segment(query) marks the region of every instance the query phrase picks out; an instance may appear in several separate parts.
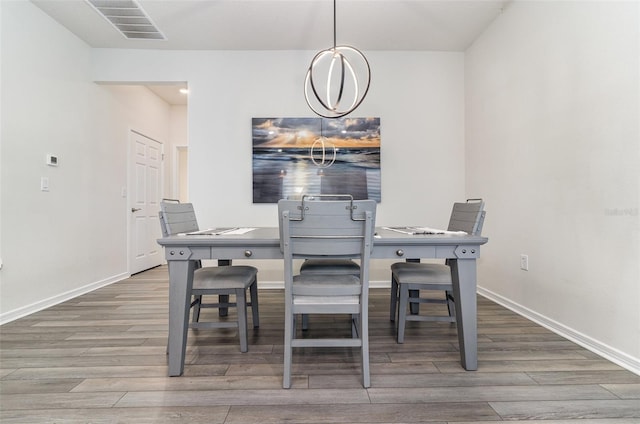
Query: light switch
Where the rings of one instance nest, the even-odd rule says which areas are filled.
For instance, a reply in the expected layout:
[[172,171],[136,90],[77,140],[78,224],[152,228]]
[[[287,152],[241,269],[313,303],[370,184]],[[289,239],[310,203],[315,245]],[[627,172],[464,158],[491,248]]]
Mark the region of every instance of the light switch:
[[47,177],[41,177],[41,191],[49,191],[49,178]]
[[528,259],[528,255],[522,254],[520,256],[520,269],[523,270],[527,271],[529,270]]

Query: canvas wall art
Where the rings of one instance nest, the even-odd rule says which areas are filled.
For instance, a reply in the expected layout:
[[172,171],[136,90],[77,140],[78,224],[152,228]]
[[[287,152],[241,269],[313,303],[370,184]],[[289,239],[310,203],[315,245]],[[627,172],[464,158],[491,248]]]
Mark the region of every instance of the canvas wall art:
[[348,117],[336,119],[318,118],[252,118],[253,158],[253,203],[274,203],[283,198],[296,199],[303,195],[332,194],[350,194],[355,199],[371,199],[381,202],[380,136],[380,118],[352,118]]

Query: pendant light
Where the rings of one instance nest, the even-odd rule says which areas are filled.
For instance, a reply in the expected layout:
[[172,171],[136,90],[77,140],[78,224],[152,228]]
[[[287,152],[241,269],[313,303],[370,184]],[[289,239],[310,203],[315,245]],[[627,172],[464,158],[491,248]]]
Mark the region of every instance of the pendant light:
[[312,60],[306,74],[304,92],[306,102],[313,112],[322,117],[329,118],[337,118],[345,116],[355,110],[363,101],[369,89],[371,75],[369,63],[364,55],[355,47],[344,45],[336,46],[336,0],[333,0],[333,36],[333,47],[318,52]]

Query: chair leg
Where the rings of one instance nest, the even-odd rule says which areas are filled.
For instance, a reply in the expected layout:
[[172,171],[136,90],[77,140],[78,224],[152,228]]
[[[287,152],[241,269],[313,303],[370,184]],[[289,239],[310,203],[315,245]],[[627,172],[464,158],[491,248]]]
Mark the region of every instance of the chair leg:
[[199,322],[199,318],[202,301],[202,295],[194,295],[193,307],[192,322],[196,323]]
[[259,311],[258,292],[257,281],[254,282],[250,287],[251,306],[252,314],[252,321],[254,329],[259,327]]
[[[414,315],[418,315],[419,313],[420,304],[416,302],[409,302],[409,306],[411,314]],[[409,297],[415,298],[420,297],[420,293],[419,290],[409,290]]]
[[238,330],[240,341],[240,349],[243,353],[248,351],[247,323],[247,310],[246,293],[244,289],[237,289],[236,292],[236,299],[238,322]]
[[[218,313],[220,317],[224,317],[228,316],[228,307],[224,306],[226,307],[221,307],[218,309]],[[229,303],[229,295],[219,295],[219,302],[220,304]]]
[[[228,307],[224,306],[226,307],[221,307],[218,309],[218,313],[220,317],[224,317],[228,316]],[[232,264],[232,260],[227,260],[219,259],[218,262],[218,266],[231,266]],[[221,304],[225,303],[229,303],[229,295],[219,295],[219,303]]]
[[399,285],[399,294],[398,317],[397,343],[404,343],[404,334],[406,322],[407,306],[408,301],[409,297],[409,290],[407,286],[403,285]]
[[351,326],[352,338],[356,338],[355,339],[359,338],[360,326],[360,322],[359,324],[360,319],[358,314],[352,314],[351,319]]
[[455,306],[453,294],[449,291],[446,291],[445,294],[447,302],[448,312],[450,317],[454,317],[455,319]]
[[359,324],[358,328],[361,342],[361,346],[362,382],[364,388],[368,388],[371,386],[370,377],[370,365],[369,350],[368,327],[368,316],[366,311],[362,311],[358,318]]
[[[416,302],[416,303],[409,302],[410,313],[413,315],[418,315],[419,313],[420,304]],[[419,290],[410,290],[409,292],[409,296],[412,297],[420,297]],[[420,259],[416,259],[410,258],[412,259],[407,259],[406,262],[413,263],[420,263]]]
[[390,308],[390,321],[395,321],[397,314],[398,287],[397,282],[392,273],[391,283],[391,287]]
[[285,306],[285,310],[284,353],[283,382],[283,388],[287,389],[291,387],[292,354],[292,341],[295,329],[294,317],[289,306]]

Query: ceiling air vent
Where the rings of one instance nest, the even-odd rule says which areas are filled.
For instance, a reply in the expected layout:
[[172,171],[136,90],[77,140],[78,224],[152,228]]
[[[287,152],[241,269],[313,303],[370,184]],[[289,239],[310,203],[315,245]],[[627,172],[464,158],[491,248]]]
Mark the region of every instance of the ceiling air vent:
[[128,39],[145,40],[165,40],[167,39],[161,31],[157,29],[155,25],[144,11],[135,0],[85,0],[107,20],[122,34]]

